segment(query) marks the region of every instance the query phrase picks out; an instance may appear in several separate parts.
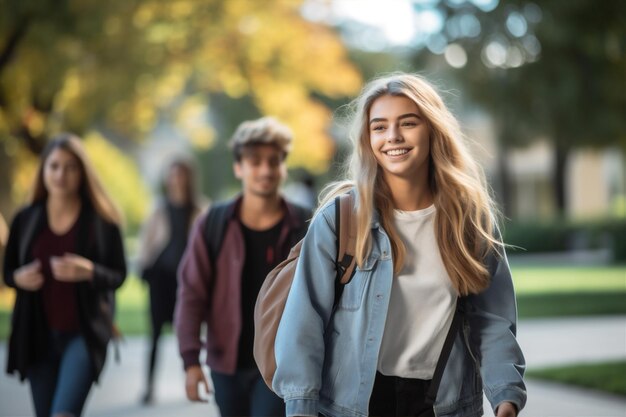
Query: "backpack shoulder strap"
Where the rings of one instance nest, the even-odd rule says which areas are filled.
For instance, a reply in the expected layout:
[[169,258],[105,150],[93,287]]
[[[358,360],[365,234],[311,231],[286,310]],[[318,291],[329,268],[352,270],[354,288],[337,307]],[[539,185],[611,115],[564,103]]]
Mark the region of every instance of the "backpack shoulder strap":
[[336,264],[337,270],[337,279],[341,285],[347,284],[351,279],[354,273],[356,265],[355,251],[356,241],[356,219],[354,215],[354,208],[353,197],[351,193],[346,193],[335,198],[336,214],[337,252]]
[[460,309],[460,299],[457,298],[454,315],[440,355],[427,393],[426,394],[426,402],[432,406],[435,402],[438,390],[446,365],[457,335],[459,333],[462,319]]
[[220,250],[226,229],[228,209],[233,202],[230,201],[214,204],[209,210],[203,232],[204,239],[207,246],[211,263],[214,265]]

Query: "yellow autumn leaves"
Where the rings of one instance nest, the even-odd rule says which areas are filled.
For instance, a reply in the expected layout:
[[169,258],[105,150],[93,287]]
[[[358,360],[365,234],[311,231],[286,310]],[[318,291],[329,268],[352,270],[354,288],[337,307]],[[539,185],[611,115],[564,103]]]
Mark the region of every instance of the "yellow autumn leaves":
[[[132,0],[120,2],[89,0],[59,4],[51,0],[42,0],[35,15],[28,24],[10,60],[0,67],[0,147],[0,163],[11,162],[14,201],[27,193],[33,157],[29,156],[52,134],[65,130],[74,131],[89,139],[100,135],[94,145],[98,158],[115,158],[115,174],[110,161],[95,161],[100,170],[110,170],[111,182],[116,183],[115,177],[130,178],[132,161],[112,145],[105,146],[104,136],[116,137],[116,141],[147,141],[159,123],[171,124],[197,150],[210,150],[219,138],[217,128],[210,123],[224,110],[212,106],[211,95],[222,94],[234,99],[247,98],[260,114],[273,115],[290,126],[296,135],[289,163],[292,167],[303,167],[315,173],[325,172],[334,151],[334,142],[329,134],[332,112],[319,98],[342,99],[356,95],[362,83],[360,73],[350,61],[338,35],[330,28],[303,18],[299,11],[303,0]],[[0,38],[6,38],[29,10],[17,0],[7,0],[15,7],[8,7],[12,14],[0,20]],[[113,187],[141,189],[138,179],[119,183]],[[129,217],[138,216],[140,211],[129,201],[124,209]],[[250,113],[236,114],[234,119],[250,117]]]

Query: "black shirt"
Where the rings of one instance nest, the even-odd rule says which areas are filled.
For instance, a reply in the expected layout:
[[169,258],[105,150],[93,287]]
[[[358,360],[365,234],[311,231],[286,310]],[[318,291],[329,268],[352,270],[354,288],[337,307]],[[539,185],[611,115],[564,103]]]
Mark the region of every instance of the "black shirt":
[[154,266],[160,273],[169,276],[175,276],[178,265],[185,251],[188,235],[189,224],[192,211],[191,206],[176,206],[168,202],[166,206],[170,229],[170,238],[166,246],[157,259]]
[[237,365],[237,369],[251,369],[256,367],[253,355],[254,329],[254,308],[259,291],[267,275],[281,260],[276,252],[281,229],[284,220],[280,220],[277,224],[266,230],[258,231],[250,229],[240,222],[244,238],[245,250],[245,259],[241,281],[241,300],[242,326],[240,338]]

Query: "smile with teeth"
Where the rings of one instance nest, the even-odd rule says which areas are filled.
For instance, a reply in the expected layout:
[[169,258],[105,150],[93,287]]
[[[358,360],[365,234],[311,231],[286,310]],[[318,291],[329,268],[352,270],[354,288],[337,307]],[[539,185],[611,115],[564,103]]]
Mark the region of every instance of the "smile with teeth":
[[403,155],[409,152],[409,149],[394,149],[387,151],[384,153],[390,156],[398,156]]

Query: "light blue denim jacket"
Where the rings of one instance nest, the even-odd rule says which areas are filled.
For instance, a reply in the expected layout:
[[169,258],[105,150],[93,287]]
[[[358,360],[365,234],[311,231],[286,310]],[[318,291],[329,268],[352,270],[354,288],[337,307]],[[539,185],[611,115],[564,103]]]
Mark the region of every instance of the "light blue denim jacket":
[[[345,288],[333,314],[336,246],[335,223],[335,204],[328,204],[314,219],[305,238],[292,285],[274,344],[277,366],[272,389],[285,400],[287,416],[318,416],[319,412],[327,416],[366,416],[375,376],[391,290],[393,267],[390,243],[376,216],[372,224],[373,251]],[[461,300],[463,326],[456,338],[442,378],[435,406],[436,416],[457,417],[482,416],[482,387],[494,409],[503,401],[511,401],[520,411],[526,403],[526,392],[523,380],[525,361],[516,339],[516,302],[506,255],[487,258],[487,265],[492,276],[491,286],[480,294],[466,297]]]

